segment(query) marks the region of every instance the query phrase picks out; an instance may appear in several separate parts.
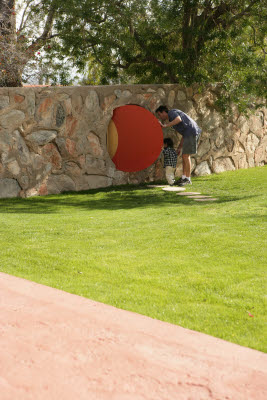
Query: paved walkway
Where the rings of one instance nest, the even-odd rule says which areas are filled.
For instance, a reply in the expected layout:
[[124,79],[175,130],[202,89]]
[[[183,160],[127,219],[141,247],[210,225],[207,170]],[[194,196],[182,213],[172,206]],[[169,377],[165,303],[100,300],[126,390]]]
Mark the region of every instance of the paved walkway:
[[213,202],[218,200],[218,199],[208,195],[203,195],[199,192],[183,192],[185,191],[185,187],[174,186],[166,185],[147,185],[148,188],[160,188],[164,191],[171,192],[179,192],[175,194],[182,196],[186,196],[198,202]]
[[170,400],[207,400],[211,399],[224,400],[267,400],[267,356],[260,352],[238,346],[215,338],[143,316],[91,301],[87,299],[0,273],[0,400]]

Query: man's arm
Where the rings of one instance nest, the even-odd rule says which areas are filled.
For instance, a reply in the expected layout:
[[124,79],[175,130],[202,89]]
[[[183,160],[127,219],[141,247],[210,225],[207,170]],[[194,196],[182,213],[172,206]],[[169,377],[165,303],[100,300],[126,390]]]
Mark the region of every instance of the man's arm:
[[166,124],[161,124],[162,127],[165,128],[171,127],[178,124],[182,121],[180,117],[178,115],[174,120]]

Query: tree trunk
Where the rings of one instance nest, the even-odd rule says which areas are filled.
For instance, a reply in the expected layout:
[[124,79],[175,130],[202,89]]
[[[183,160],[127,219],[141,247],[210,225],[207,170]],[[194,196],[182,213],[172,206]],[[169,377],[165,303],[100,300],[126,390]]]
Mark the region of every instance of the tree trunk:
[[15,0],[0,0],[0,86],[15,87],[22,86],[22,83],[19,58],[19,53],[17,47],[16,23]]
[[184,0],[184,13],[182,33],[182,45],[185,56],[183,64],[184,64],[184,69],[186,73],[190,80],[194,78],[194,74],[198,63],[198,55],[196,51],[195,44],[197,32],[195,30],[195,26],[197,15],[198,10],[198,6],[199,0]]

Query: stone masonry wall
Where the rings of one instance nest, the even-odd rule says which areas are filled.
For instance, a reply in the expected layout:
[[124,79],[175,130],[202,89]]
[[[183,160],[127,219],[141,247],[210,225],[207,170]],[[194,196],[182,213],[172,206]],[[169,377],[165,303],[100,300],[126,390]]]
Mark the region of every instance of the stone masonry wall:
[[[106,142],[107,128],[115,108],[127,104],[141,105],[153,113],[159,105],[165,104],[171,108],[179,108],[196,120],[203,131],[197,155],[192,158],[192,172],[196,175],[203,175],[225,171],[264,165],[267,161],[266,107],[248,119],[234,111],[232,116],[227,119],[215,110],[214,104],[217,94],[217,87],[211,87],[200,94],[197,87],[185,88],[178,85],[115,85],[117,86],[72,87],[0,88],[0,198],[9,197],[26,197],[36,195],[56,194],[65,191],[77,191],[128,183],[137,183],[162,179],[164,174],[160,158],[150,167],[138,173],[124,173],[116,169],[108,154]],[[178,137],[172,129],[164,129],[164,136],[171,136],[177,145]],[[178,160],[176,175],[181,175],[181,159]]]

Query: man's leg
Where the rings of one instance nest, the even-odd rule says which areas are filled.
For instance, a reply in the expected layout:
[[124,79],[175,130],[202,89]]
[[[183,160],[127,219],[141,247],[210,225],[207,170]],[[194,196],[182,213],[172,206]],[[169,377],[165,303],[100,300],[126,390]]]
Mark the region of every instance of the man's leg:
[[184,154],[182,155],[183,167],[183,174],[182,178],[178,181],[178,185],[180,186],[184,186],[189,184],[193,184],[191,182],[190,175],[191,177],[191,161],[190,154]]
[[182,155],[183,165],[183,175],[184,175],[188,178],[190,178],[191,174],[191,161],[190,154],[184,154]]

